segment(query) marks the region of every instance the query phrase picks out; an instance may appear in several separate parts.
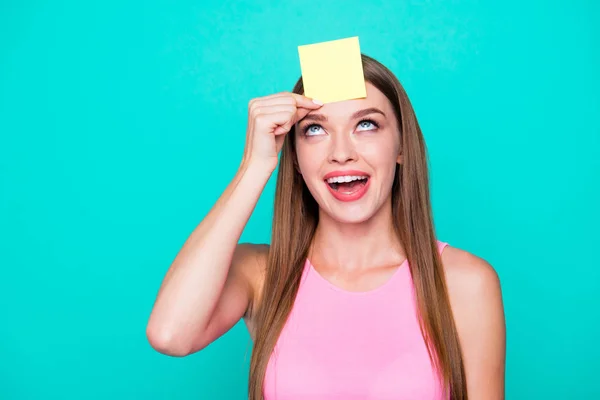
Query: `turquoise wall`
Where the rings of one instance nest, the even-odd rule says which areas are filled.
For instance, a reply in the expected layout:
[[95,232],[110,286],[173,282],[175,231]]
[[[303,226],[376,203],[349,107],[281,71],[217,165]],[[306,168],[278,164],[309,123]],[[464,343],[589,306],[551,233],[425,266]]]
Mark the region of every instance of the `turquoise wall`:
[[[296,45],[359,35],[362,51],[384,62],[399,76],[411,97],[429,146],[434,210],[439,238],[486,258],[498,270],[503,286],[508,330],[507,399],[600,399],[597,382],[600,328],[600,267],[598,260],[600,213],[600,104],[598,3],[590,1],[304,1],[300,2],[232,1],[155,1],[53,2],[39,1],[2,2],[0,11],[0,399],[242,399],[246,392],[250,342],[242,322],[203,352],[181,359],[164,356],[149,348],[144,329],[161,279],[186,237],[209,210],[236,171],[244,146],[247,103],[251,98],[291,89],[300,72]],[[268,242],[275,179],[270,181],[243,235],[243,241]]]

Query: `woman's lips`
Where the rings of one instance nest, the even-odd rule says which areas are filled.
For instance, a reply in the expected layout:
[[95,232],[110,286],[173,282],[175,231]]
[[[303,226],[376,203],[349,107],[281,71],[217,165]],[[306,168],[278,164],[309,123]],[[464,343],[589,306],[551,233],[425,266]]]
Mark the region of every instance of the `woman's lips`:
[[359,199],[364,196],[368,189],[370,184],[370,178],[367,178],[366,182],[355,190],[350,193],[346,193],[339,190],[333,189],[330,184],[326,181],[324,182],[330,192],[337,200],[345,202],[355,201]]

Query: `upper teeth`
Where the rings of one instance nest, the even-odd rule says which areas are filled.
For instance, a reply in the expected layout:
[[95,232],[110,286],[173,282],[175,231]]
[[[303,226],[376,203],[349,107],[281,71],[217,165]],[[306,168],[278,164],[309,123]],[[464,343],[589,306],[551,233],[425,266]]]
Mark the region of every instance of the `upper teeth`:
[[367,179],[367,176],[336,176],[338,177],[334,177],[327,179],[328,184],[329,183],[335,183],[352,182],[350,181],[358,180]]

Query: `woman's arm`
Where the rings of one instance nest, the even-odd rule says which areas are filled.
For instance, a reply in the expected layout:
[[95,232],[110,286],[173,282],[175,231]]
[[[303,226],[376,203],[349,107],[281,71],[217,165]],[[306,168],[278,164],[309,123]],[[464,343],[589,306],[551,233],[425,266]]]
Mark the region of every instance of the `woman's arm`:
[[260,246],[247,244],[237,244],[242,232],[270,175],[270,170],[244,164],[210,212],[189,236],[167,272],[157,295],[146,331],[149,342],[159,352],[174,356],[183,356],[202,349],[228,330],[241,319],[248,309],[253,295],[251,277],[258,269]]
[[442,260],[445,270],[451,304],[460,342],[464,362],[469,400],[503,400],[505,396],[506,327],[500,283],[496,272],[491,265],[484,260],[465,251],[448,246],[442,253]]
[[146,330],[149,342],[157,351],[174,356],[183,356],[202,349],[229,329],[255,306],[253,302],[261,285],[256,279],[266,259],[264,246],[238,245],[239,238],[269,178],[276,167],[285,136],[296,122],[321,105],[302,95],[284,92],[251,100],[248,106],[248,122],[245,148],[240,170],[208,214],[190,235],[165,275],[157,296]]

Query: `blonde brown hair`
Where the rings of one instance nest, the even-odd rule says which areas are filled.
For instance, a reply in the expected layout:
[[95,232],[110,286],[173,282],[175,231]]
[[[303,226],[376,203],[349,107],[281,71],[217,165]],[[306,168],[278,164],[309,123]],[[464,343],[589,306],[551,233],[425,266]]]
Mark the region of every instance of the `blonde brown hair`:
[[[402,165],[397,165],[392,191],[393,222],[395,231],[405,250],[413,280],[422,333],[433,365],[441,378],[448,397],[452,400],[467,400],[466,380],[458,337],[450,305],[433,223],[430,199],[426,146],[412,106],[402,85],[390,70],[374,59],[363,54],[362,60],[365,79],[383,93],[392,104],[398,123],[403,159]],[[292,307],[298,289],[302,271],[318,221],[318,206],[295,167],[296,158],[294,143],[294,128],[285,136],[277,178],[272,236],[260,309],[256,311],[256,336],[250,364],[249,400],[262,400],[264,379],[268,361]],[[303,83],[301,77],[293,88],[294,93],[303,94]]]

